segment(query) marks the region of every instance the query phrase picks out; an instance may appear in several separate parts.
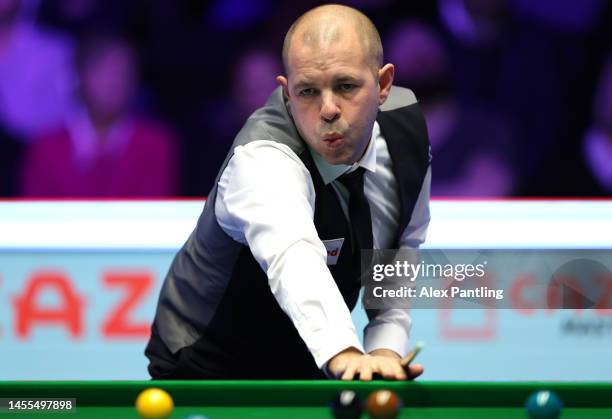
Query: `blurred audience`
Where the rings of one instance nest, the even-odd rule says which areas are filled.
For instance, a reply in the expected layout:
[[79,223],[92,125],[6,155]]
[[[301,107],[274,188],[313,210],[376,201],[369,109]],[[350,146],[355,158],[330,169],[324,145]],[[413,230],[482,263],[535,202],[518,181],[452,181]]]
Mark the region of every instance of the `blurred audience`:
[[[540,1],[518,0],[509,0],[509,10],[511,21],[503,51],[502,67],[499,76],[497,102],[515,118],[519,141],[517,148],[522,154],[515,170],[522,180],[518,193],[525,195],[549,195],[554,179],[544,181],[551,171],[556,170],[563,159],[561,151],[577,140],[588,121],[589,110],[596,74],[590,70],[599,59],[595,55],[601,53],[596,38],[597,28],[603,21],[605,1],[599,0],[544,0]],[[571,193],[561,189],[560,195]]]
[[39,25],[43,26],[76,38],[80,38],[94,31],[119,32],[136,36],[138,29],[146,15],[146,7],[148,0],[124,0],[120,1],[92,0],[34,0],[39,3],[36,17]]
[[443,23],[455,39],[461,44],[468,46],[478,46],[491,45],[497,43],[501,37],[506,13],[507,0],[439,0],[440,16]]
[[542,25],[560,32],[577,35],[585,35],[590,33],[594,30],[604,14],[603,11],[607,0],[540,0],[536,1],[528,0],[511,0],[511,6],[515,13],[524,19],[536,22]]
[[160,123],[136,114],[133,106],[138,84],[136,59],[133,49],[123,40],[103,35],[97,35],[84,40],[77,51],[76,68],[79,80],[78,101],[68,116],[65,124],[40,136],[28,150],[23,169],[22,193],[26,196],[47,197],[151,197],[174,195],[177,191],[176,140],[169,130]]
[[[273,78],[281,72],[280,51],[287,26],[304,11],[321,3],[314,0],[212,0],[208,1],[126,0],[118,3],[101,0],[0,0],[0,195],[58,197],[207,195],[234,137],[252,111],[262,105],[276,85]],[[381,30],[387,61],[396,64],[396,83],[414,89],[428,122],[434,162],[433,196],[465,196],[486,197],[512,195],[610,196],[610,135],[609,65],[603,65],[612,48],[612,3],[601,0],[439,0],[435,2],[407,2],[399,0],[344,0],[364,11]],[[90,32],[121,34],[129,43],[113,38],[88,39]],[[78,66],[74,67],[74,45],[78,45]],[[137,49],[140,65],[137,70],[134,53]]]
[[24,141],[33,138],[43,130],[57,124],[62,120],[69,105],[71,84],[74,79],[71,70],[71,46],[68,40],[48,31],[44,31],[35,25],[32,18],[26,14],[20,0],[0,0],[0,123],[6,131]]
[[189,194],[206,195],[212,187],[219,169],[229,150],[234,138],[250,115],[264,104],[277,85],[274,77],[282,73],[280,56],[263,47],[251,47],[239,55],[233,66],[230,85],[227,95],[207,101],[186,121],[184,139],[189,150],[185,156],[186,177],[199,180]]
[[385,44],[388,60],[396,65],[395,80],[397,84],[407,86],[414,90],[426,118],[431,144],[433,159],[432,168],[432,196],[503,196],[512,193],[514,185],[514,175],[512,171],[511,149],[515,140],[510,126],[492,106],[485,107],[475,102],[461,101],[454,94],[449,77],[449,58],[440,38],[433,29],[426,24],[414,21],[406,21],[396,26],[387,39]]
[[239,56],[237,61],[234,66],[231,85],[230,99],[233,112],[229,113],[235,118],[234,127],[243,124],[247,117],[264,104],[274,89],[278,87],[275,77],[283,73],[278,54],[262,48],[254,48],[245,51]]
[[507,0],[439,0],[439,11],[441,25],[448,45],[449,55],[452,70],[451,75],[456,94],[461,99],[476,101],[486,104],[496,103],[497,88],[509,20]]
[[598,57],[610,44],[601,33],[600,29],[605,26],[606,2],[602,0],[560,0],[531,1],[527,0],[440,0],[440,16],[450,48],[453,80],[460,101],[477,101],[489,109],[495,109],[511,118],[515,139],[512,147],[516,156],[512,169],[515,179],[514,195],[572,195],[570,188],[560,188],[553,173],[562,161],[569,157],[576,141],[587,122]]

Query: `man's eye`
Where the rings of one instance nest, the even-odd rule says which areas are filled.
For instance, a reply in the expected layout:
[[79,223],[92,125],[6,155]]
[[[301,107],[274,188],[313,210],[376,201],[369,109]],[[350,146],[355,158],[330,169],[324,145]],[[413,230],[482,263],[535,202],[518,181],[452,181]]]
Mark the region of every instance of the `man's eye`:
[[353,90],[356,86],[356,85],[348,83],[343,83],[338,86],[340,91],[345,92],[349,92]]
[[315,89],[313,88],[307,88],[299,91],[299,95],[302,96],[311,96],[315,94]]

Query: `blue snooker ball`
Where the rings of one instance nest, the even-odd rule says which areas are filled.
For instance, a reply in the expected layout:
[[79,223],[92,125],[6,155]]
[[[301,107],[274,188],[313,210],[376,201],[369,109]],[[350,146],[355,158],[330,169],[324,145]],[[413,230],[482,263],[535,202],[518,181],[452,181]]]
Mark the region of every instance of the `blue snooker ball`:
[[529,418],[534,419],[555,419],[560,416],[563,405],[561,401],[557,395],[550,391],[539,391],[530,395],[526,403],[526,408]]

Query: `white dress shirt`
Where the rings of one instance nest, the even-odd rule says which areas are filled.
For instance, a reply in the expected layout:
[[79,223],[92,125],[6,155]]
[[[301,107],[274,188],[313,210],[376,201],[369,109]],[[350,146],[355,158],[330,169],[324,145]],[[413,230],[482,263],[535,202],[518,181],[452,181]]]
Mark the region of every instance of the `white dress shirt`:
[[[260,140],[236,148],[219,181],[215,210],[218,223],[225,232],[235,240],[250,247],[251,252],[268,277],[270,287],[281,308],[287,313],[321,369],[335,355],[346,348],[353,347],[365,352],[381,348],[391,349],[402,356],[406,353],[411,322],[407,311],[396,309],[382,310],[366,327],[364,333],[364,346],[360,343],[349,311],[327,266],[327,250],[318,236],[314,223],[315,190],[308,170],[297,155],[287,146],[273,141]],[[339,176],[360,166],[365,168],[364,192],[370,204],[374,248],[383,249],[395,246],[392,241],[400,220],[400,204],[397,181],[392,171],[392,164],[386,142],[381,134],[379,125],[375,122],[371,140],[362,159],[351,166],[330,164],[311,150],[316,165],[325,183],[331,183],[339,196],[341,205],[348,219],[348,192],[339,181],[335,181]],[[431,174],[428,170],[410,222],[400,237],[400,247],[416,248],[424,241],[429,219],[429,194]]]

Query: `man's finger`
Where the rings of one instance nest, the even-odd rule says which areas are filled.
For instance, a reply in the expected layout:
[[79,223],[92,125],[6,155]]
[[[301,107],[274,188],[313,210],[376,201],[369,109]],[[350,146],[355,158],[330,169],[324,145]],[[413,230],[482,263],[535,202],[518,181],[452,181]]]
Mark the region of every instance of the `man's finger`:
[[362,381],[370,381],[372,380],[372,376],[373,370],[371,365],[372,359],[367,359],[369,360],[363,360],[360,367],[359,374],[360,372],[360,378],[358,378]]
[[408,379],[408,375],[404,369],[400,367],[398,371],[397,372],[398,379],[402,380],[406,380]]
[[415,364],[413,365],[409,365],[409,366],[406,370],[408,377],[408,379],[412,380],[421,375],[424,371],[424,367],[420,364]]
[[348,362],[348,363],[345,370],[341,377],[341,380],[349,381],[353,379],[357,370],[357,368],[358,364],[354,361],[350,361],[352,362]]
[[393,368],[393,374],[395,379],[400,380],[405,380],[407,379],[407,375],[405,371],[400,365],[394,364],[392,368]]
[[395,379],[396,377],[396,369],[392,366],[394,365],[387,362],[381,362],[379,368],[379,370],[382,375],[385,379]]
[[398,362],[386,360],[383,366],[384,377],[387,379],[406,380],[407,378],[406,372]]

